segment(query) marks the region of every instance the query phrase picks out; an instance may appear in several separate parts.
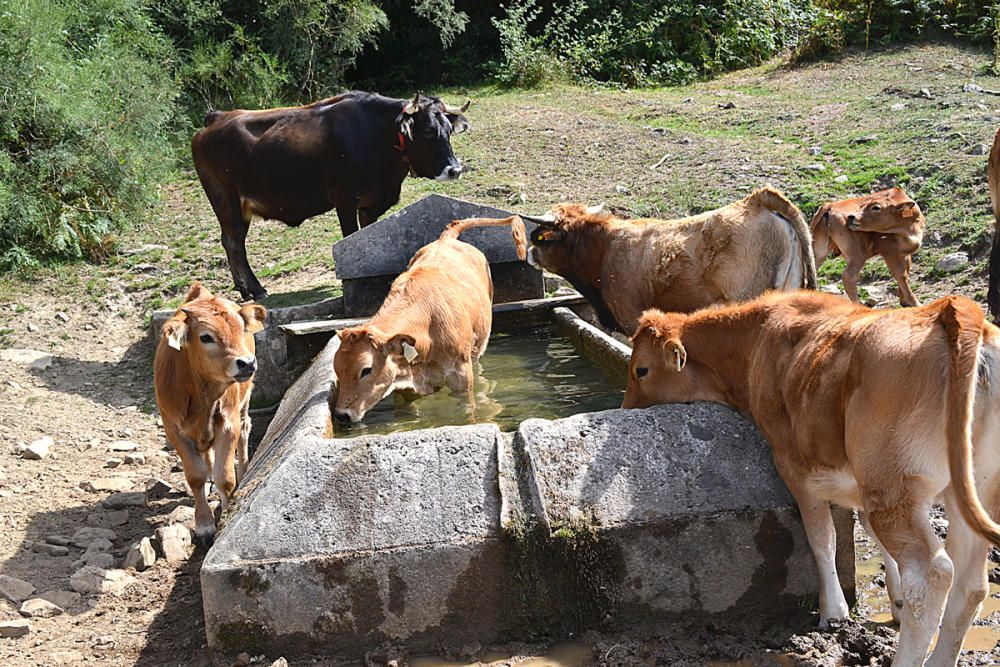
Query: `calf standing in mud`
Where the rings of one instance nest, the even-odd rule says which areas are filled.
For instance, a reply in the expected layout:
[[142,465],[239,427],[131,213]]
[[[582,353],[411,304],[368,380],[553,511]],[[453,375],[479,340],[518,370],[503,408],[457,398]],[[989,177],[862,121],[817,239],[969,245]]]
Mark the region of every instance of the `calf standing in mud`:
[[154,383],[157,402],[167,438],[181,458],[186,479],[195,500],[195,543],[206,547],[213,541],[216,525],[206,497],[205,484],[211,478],[219,491],[222,511],[226,508],[246,469],[250,423],[248,409],[256,366],[254,333],[263,329],[266,311],[263,306],[252,304],[239,307],[231,301],[215,296],[196,281],[181,306],[165,324],[154,362]]
[[511,226],[518,256],[525,259],[527,240],[523,221],[517,215],[502,219],[474,218],[454,221],[443,231],[439,239],[421,248],[413,257],[406,271],[396,278],[384,303],[368,324],[339,331],[340,346],[335,355],[336,399],[331,401],[333,418],[340,423],[358,422],[379,401],[398,389],[421,395],[431,394],[446,384],[455,392],[471,396],[474,380],[474,364],[486,349],[491,330],[493,288],[488,260],[481,251],[457,238],[465,229],[481,226]]

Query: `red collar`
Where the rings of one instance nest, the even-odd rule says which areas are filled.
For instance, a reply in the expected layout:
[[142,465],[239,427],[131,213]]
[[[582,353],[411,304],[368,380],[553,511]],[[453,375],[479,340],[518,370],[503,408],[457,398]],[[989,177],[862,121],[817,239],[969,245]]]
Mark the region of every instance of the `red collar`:
[[393,147],[400,152],[404,161],[409,162],[408,158],[405,153],[405,135],[401,132],[397,132],[397,144]]

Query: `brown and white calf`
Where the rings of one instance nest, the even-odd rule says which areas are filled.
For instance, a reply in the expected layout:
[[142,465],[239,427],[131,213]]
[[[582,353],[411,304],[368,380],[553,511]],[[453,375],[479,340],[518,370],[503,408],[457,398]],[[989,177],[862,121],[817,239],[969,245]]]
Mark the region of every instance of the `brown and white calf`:
[[[969,627],[988,591],[987,556],[991,544],[1000,544],[1000,526],[992,519],[1000,513],[1000,329],[987,322],[981,309],[968,298],[951,296],[914,309],[872,310],[827,293],[772,293],[744,304],[686,314],[645,312],[635,337],[624,408],[703,399],[726,404],[752,416],[769,441],[777,470],[797,501],[820,577],[820,624],[847,617],[849,609],[837,577],[831,503],[856,509],[884,555],[887,588],[901,631],[893,666],[921,666],[940,621],[940,633],[929,665],[954,667]],[[950,524],[944,549],[931,526],[928,511],[940,498],[945,503]]]
[[524,222],[516,216],[503,219],[476,218],[452,221],[437,240],[421,248],[413,257],[406,271],[396,278],[383,305],[367,325],[339,331],[340,345],[334,357],[334,370],[337,378],[336,399],[333,403],[333,417],[341,423],[358,422],[375,404],[398,389],[427,396],[446,384],[454,392],[471,396],[474,379],[474,364],[486,349],[491,330],[493,288],[488,260],[481,251],[457,238],[462,231],[477,226],[511,226],[518,256],[524,260],[526,244]]
[[178,311],[164,324],[154,363],[154,382],[156,398],[167,438],[181,457],[186,479],[195,500],[196,544],[210,546],[217,527],[206,497],[205,484],[211,479],[219,492],[222,510],[226,508],[247,466],[247,444],[251,426],[248,411],[254,376],[257,367],[253,334],[263,329],[266,311],[263,306],[251,304],[240,307],[230,300],[215,296],[198,282],[194,282]]
[[903,306],[916,306],[921,304],[908,285],[912,256],[921,246],[925,223],[925,219],[918,205],[900,188],[896,187],[861,197],[824,204],[814,216],[810,224],[817,267],[828,257],[843,254],[847,264],[842,274],[845,291],[852,301],[860,302],[857,289],[858,275],[868,259],[877,255],[882,256],[897,283],[900,302]]

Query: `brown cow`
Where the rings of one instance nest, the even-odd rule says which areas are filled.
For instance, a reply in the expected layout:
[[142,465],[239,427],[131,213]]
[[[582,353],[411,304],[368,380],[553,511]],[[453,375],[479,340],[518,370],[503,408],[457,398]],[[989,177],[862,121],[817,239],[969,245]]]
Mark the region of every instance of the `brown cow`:
[[[827,293],[772,293],[749,303],[687,314],[646,312],[634,337],[629,382],[622,407],[642,407],[662,403],[705,400],[726,404],[752,416],[770,442],[776,467],[797,501],[820,576],[820,622],[823,627],[848,615],[848,606],[838,582],[835,563],[835,531],[829,503],[860,509],[863,523],[878,543],[885,559],[887,588],[902,630],[893,665],[921,665],[948,601],[931,665],[954,665],[970,624],[988,591],[986,560],[990,544],[1000,544],[1000,526],[993,521],[1000,508],[1000,331],[985,320],[982,310],[968,298],[951,296],[914,309],[872,310]],[[946,551],[929,523],[929,509],[942,496],[950,519]]]
[[801,212],[778,191],[767,186],[732,204],[691,217],[674,220],[641,219],[627,220],[577,204],[561,204],[545,217],[524,217],[540,225],[532,234],[528,263],[564,277],[593,305],[604,327],[632,334],[643,310],[654,307],[669,311],[687,312],[718,303],[750,299],[770,289],[793,289],[816,286],[816,273],[809,232]]
[[205,494],[205,483],[211,478],[220,494],[222,511],[226,508],[238,483],[243,477],[247,463],[247,445],[251,426],[248,411],[256,364],[254,333],[263,329],[266,311],[261,305],[246,305],[241,308],[229,300],[215,296],[196,281],[178,310],[164,325],[154,361],[154,382],[156,398],[167,438],[181,457],[185,476],[195,500],[195,542],[206,547],[212,542],[217,528]]
[[860,302],[857,287],[858,276],[867,259],[877,255],[882,256],[897,283],[900,302],[904,307],[921,305],[908,284],[912,255],[921,247],[925,221],[919,206],[899,186],[861,197],[824,204],[816,213],[810,224],[817,266],[821,265],[826,257],[843,254],[847,263],[842,275],[845,290],[851,301]]
[[994,322],[1000,322],[1000,129],[995,136],[988,162],[988,184],[992,209],[994,214],[995,224],[993,232],[993,239],[989,262],[989,273],[987,301]]
[[503,219],[469,219],[452,221],[437,240],[423,247],[414,255],[406,271],[396,278],[384,303],[369,323],[363,326],[339,331],[340,346],[333,359],[338,386],[332,415],[339,422],[358,422],[376,403],[397,389],[421,395],[433,393],[446,383],[455,392],[471,396],[474,379],[474,364],[486,349],[491,329],[493,289],[488,260],[477,248],[458,239],[460,232],[473,227],[511,225],[518,256],[524,260],[526,244],[524,223],[516,215]]

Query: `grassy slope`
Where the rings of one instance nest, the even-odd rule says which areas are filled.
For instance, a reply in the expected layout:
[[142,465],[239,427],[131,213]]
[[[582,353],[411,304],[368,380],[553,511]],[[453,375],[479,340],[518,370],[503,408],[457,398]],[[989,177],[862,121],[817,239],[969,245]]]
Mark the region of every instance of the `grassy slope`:
[[[400,207],[434,191],[525,212],[541,212],[559,200],[602,201],[629,215],[678,216],[715,208],[769,182],[785,190],[809,218],[821,202],[900,183],[921,205],[929,221],[925,247],[915,257],[914,289],[923,299],[958,290],[983,300],[989,205],[984,174],[986,157],[966,154],[970,144],[989,143],[1000,120],[1000,98],[961,92],[969,80],[991,89],[1000,88],[1000,81],[982,72],[988,54],[951,46],[925,45],[795,68],[776,63],[686,87],[633,92],[561,87],[536,91],[509,91],[487,88],[446,94],[455,103],[468,93],[475,103],[469,114],[474,130],[453,140],[455,148],[470,170],[457,184],[407,179]],[[211,288],[233,295],[217,223],[192,172],[165,186],[161,205],[120,240],[123,250],[156,243],[167,247],[140,254],[116,256],[101,266],[75,264],[44,272],[29,284],[8,277],[0,282],[0,301],[20,302],[39,289],[66,298],[82,295],[99,306],[109,293],[124,292],[139,313],[176,303],[193,277],[204,279]],[[329,247],[340,234],[334,215],[327,215],[292,229],[273,222],[253,222],[248,245],[251,263],[272,294],[271,305],[337,293]],[[937,277],[932,268],[941,254],[966,249],[974,258],[965,272]],[[865,279],[892,289],[882,260],[870,261]],[[836,281],[843,264],[828,261],[820,273]],[[857,144],[855,138],[876,134],[873,142]],[[810,145],[823,148],[819,156],[808,155]],[[920,88],[929,89],[932,100],[918,96]],[[805,169],[816,163],[826,166],[821,172]],[[649,167],[669,155],[655,171]],[[719,108],[732,100],[734,109]]]

